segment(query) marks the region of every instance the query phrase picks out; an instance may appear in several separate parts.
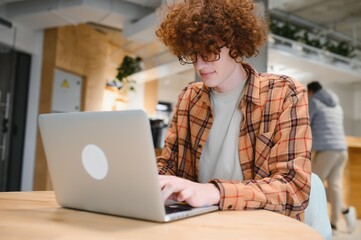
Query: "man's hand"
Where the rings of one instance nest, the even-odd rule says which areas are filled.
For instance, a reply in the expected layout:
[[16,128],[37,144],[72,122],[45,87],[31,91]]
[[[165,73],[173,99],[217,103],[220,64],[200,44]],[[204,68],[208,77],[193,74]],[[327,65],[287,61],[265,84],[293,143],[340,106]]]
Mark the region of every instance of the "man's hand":
[[163,199],[165,201],[169,199],[177,201],[186,201],[190,205],[194,207],[198,207],[207,206],[211,205],[218,204],[220,200],[220,193],[217,187],[210,183],[198,183],[187,180],[179,177],[163,175],[159,175],[160,185],[162,193]]

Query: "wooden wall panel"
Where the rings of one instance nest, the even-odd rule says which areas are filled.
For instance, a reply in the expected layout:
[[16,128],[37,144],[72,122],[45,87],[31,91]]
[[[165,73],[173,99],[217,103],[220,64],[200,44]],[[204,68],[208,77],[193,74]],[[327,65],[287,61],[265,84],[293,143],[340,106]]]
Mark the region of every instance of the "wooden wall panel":
[[[55,67],[56,50],[57,38],[57,29],[50,29],[45,31],[44,38],[43,55],[42,72],[42,76],[40,89],[41,95],[40,93],[39,113],[47,113],[51,111],[51,103],[53,83],[53,71]],[[38,130],[37,138],[36,159],[34,173],[34,178],[33,189],[37,191],[38,190],[42,190],[49,189],[50,182],[48,175],[47,166],[41,138]]]
[[361,138],[351,136],[347,136],[349,158],[345,169],[343,189],[344,191],[344,195],[346,203],[355,207],[357,212],[358,219],[361,219]]
[[97,31],[93,27],[86,25],[80,25],[76,27],[72,26],[63,27],[59,29],[59,35],[58,40],[56,66],[60,68],[82,76],[86,79],[85,96],[85,110],[90,111],[98,111],[102,109],[102,101],[106,82],[114,78],[116,74],[116,68],[121,62],[124,56],[124,52],[121,48],[122,39],[119,33],[119,45],[114,45],[114,35],[110,40],[107,34]]
[[158,80],[153,80],[155,81],[150,81],[145,83],[144,92],[144,107],[148,115],[151,116],[156,113],[156,108],[158,101]]
[[346,183],[344,185],[346,188],[345,195],[346,193],[346,200],[348,204],[354,206],[357,210],[357,215],[360,220],[361,216],[361,148],[355,147],[349,147],[349,158],[348,163],[346,167],[345,174],[345,179]]
[[[54,69],[57,68],[82,76],[84,81],[82,96],[82,110],[89,111],[98,111],[102,110],[103,98],[106,82],[114,78],[116,74],[116,68],[121,62],[124,56],[124,52],[122,48],[123,39],[121,33],[100,31],[88,25],[80,25],[76,26],[68,26],[55,29],[46,30],[44,34],[44,44],[43,55],[42,74],[39,113],[47,113],[51,111],[51,103]],[[34,190],[47,190],[51,189],[43,147],[41,141],[40,136],[38,134],[36,155],[34,185]]]

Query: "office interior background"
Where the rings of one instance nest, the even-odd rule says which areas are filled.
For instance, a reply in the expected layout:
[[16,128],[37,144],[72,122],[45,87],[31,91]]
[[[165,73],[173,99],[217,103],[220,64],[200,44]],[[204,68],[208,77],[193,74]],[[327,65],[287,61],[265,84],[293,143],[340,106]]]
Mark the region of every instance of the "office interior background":
[[[48,176],[46,163],[37,126],[38,113],[78,111],[104,111],[140,108],[145,109],[151,119],[160,119],[166,125],[181,89],[190,82],[197,80],[192,65],[179,65],[177,57],[173,56],[163,44],[157,40],[154,31],[157,24],[157,15],[155,11],[162,1],[158,0],[0,0],[0,191],[15,191],[44,190],[52,187]],[[259,72],[267,71],[291,76],[304,84],[316,80],[337,93],[344,111],[345,130],[347,136],[361,137],[361,0],[265,0],[258,2],[260,14],[266,13],[271,19],[271,28],[266,46],[256,58],[250,60]],[[141,57],[141,70],[131,75],[130,79],[136,81],[133,92],[127,85],[119,91],[112,84],[118,72],[118,68],[125,56]]]

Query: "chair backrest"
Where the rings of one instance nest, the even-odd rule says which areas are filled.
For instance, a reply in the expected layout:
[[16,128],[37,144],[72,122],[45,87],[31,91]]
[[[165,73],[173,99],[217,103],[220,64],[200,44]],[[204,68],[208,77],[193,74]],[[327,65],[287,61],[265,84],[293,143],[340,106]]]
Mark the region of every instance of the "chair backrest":
[[309,200],[309,204],[305,210],[305,223],[310,226],[322,235],[325,239],[330,240],[332,239],[332,231],[328,215],[327,202],[324,184],[321,180],[316,174],[312,173],[311,178],[311,188]]

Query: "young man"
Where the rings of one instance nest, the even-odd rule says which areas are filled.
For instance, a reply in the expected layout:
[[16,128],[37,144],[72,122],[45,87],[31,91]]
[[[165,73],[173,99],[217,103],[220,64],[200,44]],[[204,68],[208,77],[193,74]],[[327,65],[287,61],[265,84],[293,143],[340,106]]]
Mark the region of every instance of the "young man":
[[341,214],[345,217],[349,233],[354,232],[356,225],[356,211],[354,207],[347,207],[343,198],[342,183],[346,164],[348,157],[348,153],[343,124],[343,111],[340,105],[337,95],[331,91],[323,88],[319,82],[315,81],[308,84],[307,86],[309,98],[309,111],[311,123],[313,140],[312,150],[315,152],[312,162],[312,170],[319,176],[322,181],[327,181],[328,185],[326,189],[328,200],[331,204],[331,226],[333,230],[337,230],[338,219]]
[[173,118],[166,136],[163,152],[157,159],[162,193],[165,200],[169,198],[187,202],[193,206],[218,204],[221,210],[268,209],[301,220],[309,199],[311,170],[310,163],[311,133],[309,124],[307,94],[303,86],[289,77],[270,74],[259,74],[242,59],[256,55],[267,37],[267,22],[255,15],[254,4],[251,0],[183,0],[164,7],[166,13],[155,33],[178,58],[181,64],[192,64],[201,81],[186,86],[180,94]]

